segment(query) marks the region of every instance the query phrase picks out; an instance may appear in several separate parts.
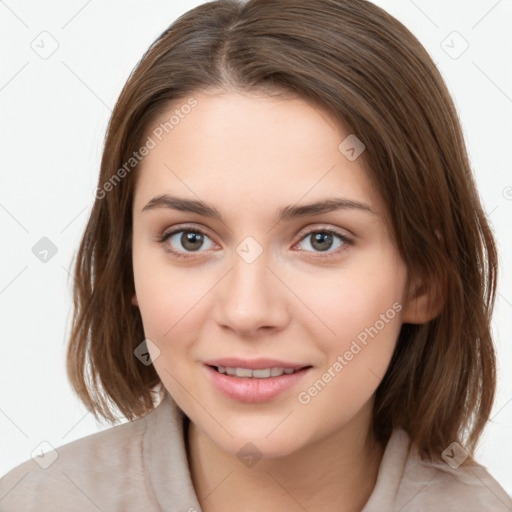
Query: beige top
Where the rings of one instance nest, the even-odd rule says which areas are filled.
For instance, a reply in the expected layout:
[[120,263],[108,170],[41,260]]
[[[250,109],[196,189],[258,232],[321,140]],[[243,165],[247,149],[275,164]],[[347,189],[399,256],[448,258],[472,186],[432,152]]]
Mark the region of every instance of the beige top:
[[[15,467],[0,479],[0,512],[54,512],[58,511],[103,512],[150,512],[154,511],[197,512],[201,510],[191,479],[185,448],[184,422],[185,416],[167,392],[162,401],[152,412],[135,421],[121,424],[64,445],[37,458],[39,462],[30,459]],[[422,461],[410,447],[409,438],[404,430],[396,429],[386,447],[379,470],[375,488],[362,512],[428,512],[432,511],[497,512],[512,511],[512,500],[481,464],[453,469],[447,464],[432,465]]]

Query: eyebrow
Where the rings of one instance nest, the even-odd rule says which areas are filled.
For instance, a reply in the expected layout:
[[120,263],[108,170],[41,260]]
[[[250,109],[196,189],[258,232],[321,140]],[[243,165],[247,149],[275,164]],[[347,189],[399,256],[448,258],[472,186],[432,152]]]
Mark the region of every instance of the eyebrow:
[[[318,215],[340,210],[346,210],[353,209],[378,215],[370,206],[360,202],[343,198],[328,198],[316,202],[299,206],[295,205],[289,205],[278,210],[278,217],[279,221],[306,216]],[[199,200],[193,200],[171,196],[172,195],[164,194],[153,198],[143,207],[142,212],[160,208],[165,208],[194,213],[200,215],[217,219],[224,222],[220,213],[214,206]]]

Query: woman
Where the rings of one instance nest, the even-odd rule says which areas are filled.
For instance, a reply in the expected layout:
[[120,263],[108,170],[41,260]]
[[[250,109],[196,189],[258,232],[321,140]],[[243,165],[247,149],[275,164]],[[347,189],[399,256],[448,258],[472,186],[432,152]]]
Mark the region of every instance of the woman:
[[169,27],[147,51],[126,84],[114,109],[105,144],[96,199],[77,257],[75,277],[75,313],[68,353],[68,376],[79,397],[96,416],[114,422],[117,408],[130,422],[59,447],[56,460],[46,467],[27,460],[0,480],[3,510],[54,510],[59,503],[67,510],[291,510],[354,511],[512,510],[510,498],[474,457],[474,449],[491,412],[495,387],[495,359],[489,324],[495,294],[497,257],[494,242],[474,184],[456,111],[442,78],[424,48],[403,25],[375,5],[362,0],[251,0],[246,3],[220,0],[190,10]]

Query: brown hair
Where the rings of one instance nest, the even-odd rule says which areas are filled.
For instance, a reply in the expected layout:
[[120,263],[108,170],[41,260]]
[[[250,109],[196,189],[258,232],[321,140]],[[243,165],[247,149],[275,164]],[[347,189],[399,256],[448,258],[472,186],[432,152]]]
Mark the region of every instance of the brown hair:
[[141,145],[147,129],[172,104],[202,89],[213,87],[238,90],[291,93],[327,109],[367,146],[361,157],[389,209],[391,235],[411,274],[435,291],[433,302],[443,305],[433,319],[421,325],[403,324],[388,371],[376,391],[372,431],[378,441],[386,442],[394,427],[404,427],[424,457],[436,459],[453,440],[463,444],[471,457],[490,413],[495,391],[495,354],[489,328],[495,298],[497,259],[495,244],[475,187],[456,110],[443,79],[425,49],[406,27],[382,9],[365,0],[220,0],[202,4],[179,17],[150,47],[127,80],[110,119],[102,158],[97,197],[77,254],[74,290],[74,315],[67,356],[67,372],[73,388],[95,417],[115,422],[114,406],[130,421],[144,415],[154,407],[151,389],[161,381],[152,365],[143,365],[134,355],[135,348],[145,339],[139,310],[131,304],[134,286],[131,252],[132,220],[131,213],[137,166],[107,190],[106,184]]

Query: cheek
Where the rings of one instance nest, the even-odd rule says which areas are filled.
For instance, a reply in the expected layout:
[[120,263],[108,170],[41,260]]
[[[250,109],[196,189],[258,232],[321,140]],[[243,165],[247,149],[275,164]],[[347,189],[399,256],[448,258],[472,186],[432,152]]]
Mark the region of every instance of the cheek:
[[[310,333],[325,356],[322,366],[314,382],[310,382],[312,395],[306,391],[305,399],[315,396],[316,407],[332,407],[335,403],[343,410],[345,419],[356,412],[373,394],[384,376],[389,365],[401,327],[402,295],[406,277],[405,269],[396,259],[383,257],[386,253],[382,251],[378,266],[376,260],[368,261],[368,265],[362,265],[355,269],[345,269],[335,283],[332,279],[316,289],[316,293],[310,295],[312,307],[318,314],[324,323],[316,321],[315,331]],[[338,412],[333,415],[332,421],[338,421]],[[328,331],[324,325],[330,326]]]
[[186,358],[195,337],[194,330],[197,326],[197,315],[200,310],[198,303],[197,291],[191,290],[190,282],[184,283],[182,278],[169,272],[161,272],[161,278],[155,270],[140,273],[136,282],[137,295],[145,338],[151,340],[148,346],[153,366],[168,390],[175,396],[180,396],[180,384],[188,387],[186,376],[182,374],[183,366],[182,361]]
[[154,337],[161,344],[166,345],[169,340],[176,339],[176,335],[190,320],[196,312],[195,305],[208,289],[205,282],[197,277],[191,269],[175,269],[166,260],[162,250],[157,250],[146,247],[142,242],[136,241],[133,248],[133,266],[135,289],[146,337],[150,338]]
[[402,279],[396,272],[387,273],[383,271],[379,273],[359,271],[346,271],[335,282],[332,278],[320,286],[317,280],[315,288],[310,288],[307,295],[310,308],[321,322],[317,320],[315,324],[316,336],[320,335],[327,345],[329,352],[337,348],[342,349],[354,339],[360,338],[363,342],[368,329],[375,333],[374,327],[387,336],[389,331],[395,330],[400,322]]
[[301,390],[302,394],[298,397],[300,404],[310,404],[305,407],[314,416],[313,410],[323,415],[328,410],[325,420],[325,426],[327,430],[350,420],[372,396],[383,378],[389,365],[401,327],[401,295],[395,285],[395,281],[390,279],[356,279],[353,275],[328,289],[330,299],[316,305],[324,321],[336,334],[329,334],[321,324],[316,331],[316,343],[325,355],[324,363],[311,381],[306,383]]
[[192,333],[191,329],[198,323],[197,316],[200,315],[201,308],[199,304],[201,293],[190,284],[196,282],[194,280],[183,283],[177,278],[170,280],[168,276],[161,280],[157,277],[153,276],[136,285],[139,307],[144,327],[145,335],[150,338],[155,337],[162,349],[182,338],[183,333]]

